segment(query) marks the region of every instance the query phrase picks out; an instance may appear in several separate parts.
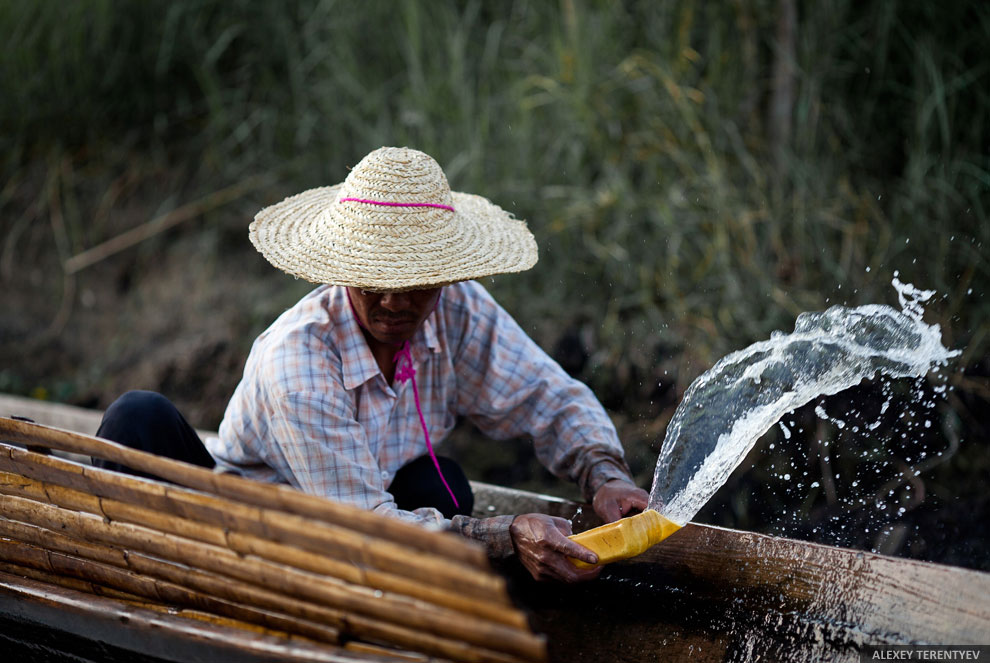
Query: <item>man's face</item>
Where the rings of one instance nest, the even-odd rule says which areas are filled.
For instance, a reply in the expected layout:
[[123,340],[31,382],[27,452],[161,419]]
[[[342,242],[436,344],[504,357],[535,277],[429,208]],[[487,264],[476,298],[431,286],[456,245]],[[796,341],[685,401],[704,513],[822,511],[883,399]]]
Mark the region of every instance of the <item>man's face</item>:
[[364,291],[358,288],[348,287],[350,298],[355,311],[361,323],[374,340],[388,344],[395,345],[410,339],[436,306],[441,288],[435,288],[394,293],[376,293]]

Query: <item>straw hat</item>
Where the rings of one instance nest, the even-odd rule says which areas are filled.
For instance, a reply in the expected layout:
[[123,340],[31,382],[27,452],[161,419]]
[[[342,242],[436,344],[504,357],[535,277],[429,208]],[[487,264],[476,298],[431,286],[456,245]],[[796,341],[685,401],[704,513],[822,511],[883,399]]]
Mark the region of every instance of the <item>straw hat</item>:
[[356,287],[376,291],[397,291],[434,287],[495,274],[524,271],[537,262],[537,245],[526,224],[479,195],[451,192],[447,179],[436,161],[424,153],[406,148],[383,147],[368,154],[351,172],[342,184],[309,190],[260,211],[248,230],[253,244],[275,267],[312,282]]

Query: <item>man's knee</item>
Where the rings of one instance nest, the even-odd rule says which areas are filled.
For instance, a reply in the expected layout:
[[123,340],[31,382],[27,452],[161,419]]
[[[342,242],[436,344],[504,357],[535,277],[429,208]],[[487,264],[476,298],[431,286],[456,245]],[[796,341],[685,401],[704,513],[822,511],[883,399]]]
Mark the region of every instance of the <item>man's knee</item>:
[[[209,468],[216,464],[195,432],[172,402],[160,394],[150,391],[129,391],[114,401],[104,414],[97,436],[119,443],[131,448]],[[94,464],[109,469],[123,469],[116,463],[99,460]],[[142,477],[151,475],[124,469]]]
[[[452,459],[442,456],[437,457],[446,485],[437,472],[432,459],[428,456],[421,456],[401,468],[396,474],[388,490],[394,497],[400,509],[411,510],[422,507],[438,508],[448,519],[457,514],[470,515],[473,508],[474,496],[469,482],[460,465]],[[448,487],[457,498],[457,506],[452,502]]]
[[161,455],[169,455],[169,448],[178,443],[182,436],[180,423],[183,419],[177,409],[167,398],[156,392],[135,390],[126,392],[111,404],[104,414],[97,436],[114,441],[129,447]]
[[157,392],[140,390],[133,390],[123,394],[108,407],[104,415],[104,422],[110,420],[121,423],[125,422],[140,423],[144,424],[165,418],[170,419],[175,416],[176,408],[169,400]]

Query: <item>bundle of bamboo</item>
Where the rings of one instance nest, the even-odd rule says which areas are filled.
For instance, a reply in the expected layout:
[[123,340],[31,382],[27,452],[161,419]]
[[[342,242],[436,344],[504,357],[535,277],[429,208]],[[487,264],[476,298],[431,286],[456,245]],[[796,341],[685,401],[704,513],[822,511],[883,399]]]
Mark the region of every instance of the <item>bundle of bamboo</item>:
[[[140,452],[94,437],[0,417],[0,440],[29,447],[0,443],[0,571],[74,589],[158,605],[187,608],[276,633],[339,647],[355,641],[462,661],[496,663],[545,660],[545,641],[531,632],[524,615],[512,606],[503,579],[492,573],[482,551],[467,541],[301,493],[288,487],[262,484]],[[165,479],[157,482],[92,467],[44,453],[50,449],[104,458]]]

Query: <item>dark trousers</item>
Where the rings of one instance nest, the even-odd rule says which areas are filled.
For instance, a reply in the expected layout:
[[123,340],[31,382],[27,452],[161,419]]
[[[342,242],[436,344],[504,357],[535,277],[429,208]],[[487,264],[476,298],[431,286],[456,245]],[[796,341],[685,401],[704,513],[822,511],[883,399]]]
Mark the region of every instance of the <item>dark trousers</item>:
[[[212,469],[216,464],[194,429],[170,401],[156,392],[144,391],[130,391],[118,398],[106,411],[97,436],[143,451]],[[474,497],[469,483],[460,465],[447,457],[437,457],[442,471],[459,503],[459,508],[455,507],[429,456],[421,456],[399,469],[387,491],[391,493],[400,509],[409,510],[424,507],[436,507],[447,519],[459,514],[470,515],[473,508]],[[111,462],[93,459],[96,466],[146,477],[151,476]]]

